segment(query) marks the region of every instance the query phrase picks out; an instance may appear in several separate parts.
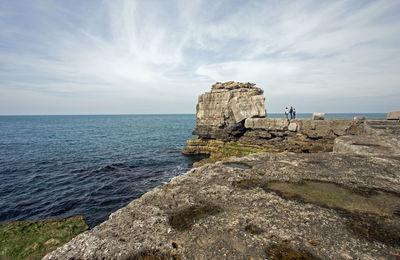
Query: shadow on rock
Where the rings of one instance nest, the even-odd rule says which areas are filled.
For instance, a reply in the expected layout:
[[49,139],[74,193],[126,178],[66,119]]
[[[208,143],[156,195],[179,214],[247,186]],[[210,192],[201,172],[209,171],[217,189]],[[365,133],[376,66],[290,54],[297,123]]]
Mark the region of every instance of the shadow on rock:
[[179,209],[175,212],[170,215],[169,220],[169,224],[175,229],[182,231],[186,230],[191,228],[195,222],[201,219],[209,216],[214,215],[222,211],[220,207],[217,206],[210,203],[202,203],[202,204],[186,207]]

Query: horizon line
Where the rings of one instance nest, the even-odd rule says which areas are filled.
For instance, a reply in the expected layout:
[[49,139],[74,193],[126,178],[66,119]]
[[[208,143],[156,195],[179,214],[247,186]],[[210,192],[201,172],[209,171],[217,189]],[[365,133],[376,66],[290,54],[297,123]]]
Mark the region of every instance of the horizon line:
[[[105,113],[100,113],[96,114],[95,113],[91,114],[0,114],[0,116],[102,116],[111,115],[109,116],[116,115],[194,115],[197,113],[114,113],[116,114],[109,113],[111,114]],[[391,111],[387,112],[305,112],[297,113],[297,115],[304,114],[322,113],[329,114],[386,114],[390,112]],[[268,114],[284,114],[284,112],[267,112],[267,116],[268,118]]]

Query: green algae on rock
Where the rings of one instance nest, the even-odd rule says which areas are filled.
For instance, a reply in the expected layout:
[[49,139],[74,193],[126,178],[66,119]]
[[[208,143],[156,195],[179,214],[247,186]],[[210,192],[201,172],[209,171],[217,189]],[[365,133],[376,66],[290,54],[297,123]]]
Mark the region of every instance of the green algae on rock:
[[[315,181],[305,181],[302,183],[271,182],[266,185],[266,188],[272,190],[280,192],[285,197],[299,197],[305,201],[330,208],[336,208],[345,210],[351,212],[371,213],[384,216],[392,216],[396,210],[400,209],[400,195],[392,193],[376,190],[369,190],[365,188],[360,191],[356,190],[352,190],[344,186],[341,186],[334,183]],[[359,193],[367,194],[367,196]]]
[[33,221],[13,221],[0,224],[0,259],[39,259],[46,254],[70,241],[74,237],[79,234],[88,229],[84,217],[80,216],[75,216],[77,217],[65,218],[48,219]]
[[220,140],[208,139],[199,139],[195,139],[187,140],[187,144],[186,148],[182,152],[183,154],[188,155],[208,155],[209,157],[202,160],[193,164],[194,167],[198,167],[208,163],[212,163],[230,158],[242,157],[250,154],[262,152],[275,152],[275,150],[270,149],[268,150],[265,148],[255,145],[242,144],[234,142],[224,142]]
[[306,202],[338,210],[340,214],[346,218],[348,228],[354,232],[358,237],[366,239],[370,241],[378,241],[385,244],[396,245],[400,245],[400,219],[397,215],[400,208],[400,195],[396,193],[382,191],[365,188],[359,189],[353,189],[332,183],[317,181],[305,181],[301,183],[272,182],[265,185],[263,189],[277,191],[282,197],[289,198],[300,199]]

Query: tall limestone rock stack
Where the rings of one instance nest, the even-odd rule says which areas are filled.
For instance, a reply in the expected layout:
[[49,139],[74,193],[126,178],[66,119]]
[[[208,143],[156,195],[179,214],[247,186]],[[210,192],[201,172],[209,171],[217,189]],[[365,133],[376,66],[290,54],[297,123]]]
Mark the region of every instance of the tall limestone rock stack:
[[201,138],[225,140],[230,140],[235,136],[243,134],[244,130],[244,122],[246,118],[261,117],[266,117],[265,100],[262,89],[255,87],[255,83],[241,83],[230,81],[224,83],[216,82],[212,87],[210,92],[207,92],[199,96],[196,112],[197,125],[193,133]]
[[205,154],[209,155],[210,159],[202,160],[200,164],[216,161],[230,157],[243,156],[250,152],[244,152],[233,147],[235,149],[226,149],[227,144],[234,144],[245,132],[245,120],[251,118],[262,118],[266,116],[265,104],[265,100],[262,89],[256,87],[254,83],[241,83],[231,81],[223,83],[218,82],[211,86],[211,91],[203,94],[199,96],[196,111],[196,117],[197,123],[192,135],[198,135],[198,138],[187,141],[187,146],[181,153],[189,155]]

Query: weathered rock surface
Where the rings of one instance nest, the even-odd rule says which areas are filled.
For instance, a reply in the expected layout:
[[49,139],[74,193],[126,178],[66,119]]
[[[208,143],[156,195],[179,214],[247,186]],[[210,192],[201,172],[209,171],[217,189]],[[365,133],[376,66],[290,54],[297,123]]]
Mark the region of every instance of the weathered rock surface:
[[[366,131],[365,126],[366,122],[362,120],[342,119],[331,119],[321,120],[303,119],[289,120],[282,118],[250,118],[245,120],[245,130],[242,135],[231,139],[231,142],[235,142],[239,146],[250,146],[254,147],[256,152],[262,151],[277,152],[289,151],[292,152],[332,152],[335,138],[346,135],[357,135]],[[183,154],[207,154],[214,158],[221,159],[226,152],[223,148],[228,142],[222,140],[199,138],[186,141],[188,142]],[[207,160],[208,163],[214,160]],[[227,158],[232,157],[228,154]]]
[[288,130],[288,127],[290,122],[288,119],[280,118],[250,118],[252,119],[247,119],[245,122],[245,128],[252,129],[261,129],[269,131],[284,131]]
[[193,169],[184,175],[174,178],[170,183],[156,188],[111,215],[107,221],[89,231],[83,233],[64,246],[47,255],[44,259],[142,259],[146,257],[156,257],[165,259],[279,259],[284,255],[294,255],[301,259],[397,259],[400,255],[400,156],[371,156],[367,157],[344,154],[321,153],[317,154],[280,154],[260,153]]
[[[250,130],[262,130],[271,132],[274,131],[295,131],[299,133],[303,134],[311,138],[315,138],[334,137],[349,134],[354,134],[358,132],[362,122],[358,122],[354,120],[350,119],[329,119],[323,120],[303,119],[289,120],[282,118],[250,118],[245,121],[245,127]],[[288,128],[291,124],[291,129]]]
[[[264,103],[263,91],[251,83],[238,83],[230,82],[213,84],[211,91],[199,96],[196,116],[197,124],[192,134],[200,136],[196,139],[188,140],[186,148],[181,153],[186,154],[206,154],[213,158],[223,158],[224,153],[229,159],[230,155],[223,148],[225,143],[235,143],[240,146],[253,146],[258,151],[263,150],[273,152],[281,152],[285,151],[296,152],[329,152],[333,150],[334,140],[337,136],[350,135],[356,135],[363,131],[364,120],[358,118],[354,120],[346,119],[324,119],[324,113],[314,113],[313,119],[302,119],[290,120],[283,118],[265,118],[266,114]],[[207,162],[213,162],[210,158]]]
[[201,138],[210,138],[223,140],[227,140],[242,133],[244,129],[243,125],[246,118],[259,117],[266,117],[265,103],[265,99],[263,94],[263,90],[257,87],[252,83],[239,83],[231,81],[223,83],[217,83],[212,86],[211,91],[199,96],[196,111],[196,117],[197,123],[193,134],[197,135]]
[[342,136],[335,139],[333,151],[337,153],[348,153],[362,155],[384,154],[387,155],[400,155],[400,125],[398,122],[390,120],[368,120],[365,124],[363,133],[362,135]]
[[390,111],[387,116],[387,119],[390,120],[400,120],[400,110],[396,111]]
[[363,121],[347,119],[327,119],[323,120],[303,119],[289,120],[282,118],[250,118],[245,121],[246,132],[242,136],[238,138],[238,143],[243,144],[249,144],[261,146],[271,151],[312,152],[327,152],[332,151],[334,139],[339,136],[348,135],[355,135],[364,131],[364,125]]

